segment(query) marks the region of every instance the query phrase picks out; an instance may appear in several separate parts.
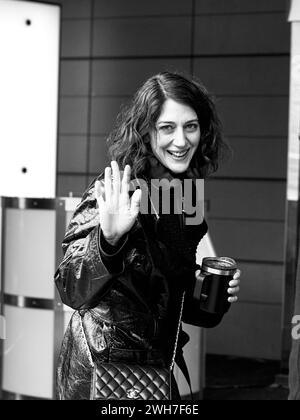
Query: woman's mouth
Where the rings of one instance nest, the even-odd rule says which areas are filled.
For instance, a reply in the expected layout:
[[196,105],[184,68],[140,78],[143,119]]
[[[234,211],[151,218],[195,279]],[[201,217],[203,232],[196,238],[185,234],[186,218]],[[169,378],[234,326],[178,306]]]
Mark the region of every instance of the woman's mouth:
[[183,152],[174,152],[167,150],[168,154],[171,155],[171,156],[174,160],[179,161],[184,160],[187,155],[189,151],[189,149]]

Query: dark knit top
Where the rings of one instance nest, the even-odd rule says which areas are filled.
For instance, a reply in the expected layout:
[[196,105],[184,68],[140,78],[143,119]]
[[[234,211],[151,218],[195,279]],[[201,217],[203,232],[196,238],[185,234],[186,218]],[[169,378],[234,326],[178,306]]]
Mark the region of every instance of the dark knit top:
[[[171,187],[170,195],[171,209],[170,214],[165,214],[160,210],[158,213],[159,217],[157,233],[157,239],[165,244],[169,252],[173,255],[173,259],[181,266],[193,267],[196,263],[196,252],[198,244],[204,235],[207,233],[208,229],[206,221],[198,225],[189,225],[185,222],[186,218],[185,213],[180,214],[176,214],[172,205],[174,202],[174,191]],[[146,174],[149,188],[150,186],[151,179],[167,179],[170,181],[177,178],[181,181],[183,189],[185,179],[192,179],[195,181],[192,170],[180,174],[176,174],[172,172],[158,161],[159,160],[154,155],[150,159],[150,167]],[[195,187],[194,190],[194,195],[193,199],[195,199]]]

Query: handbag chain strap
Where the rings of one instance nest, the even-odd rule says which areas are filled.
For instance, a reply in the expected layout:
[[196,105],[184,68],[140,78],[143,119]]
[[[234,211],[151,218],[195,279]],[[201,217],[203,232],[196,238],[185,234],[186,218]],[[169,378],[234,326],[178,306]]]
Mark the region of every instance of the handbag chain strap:
[[185,292],[184,290],[182,297],[180,312],[178,324],[176,336],[175,341],[173,354],[171,363],[170,368],[171,371],[174,367],[176,355],[178,342],[179,338],[180,329],[181,327],[181,323],[183,311],[185,296]]

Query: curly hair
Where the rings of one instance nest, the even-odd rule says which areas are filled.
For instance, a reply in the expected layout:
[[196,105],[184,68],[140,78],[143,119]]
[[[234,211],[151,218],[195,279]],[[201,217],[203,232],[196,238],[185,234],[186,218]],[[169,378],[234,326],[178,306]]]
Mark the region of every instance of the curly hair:
[[199,121],[201,133],[199,145],[190,164],[190,169],[198,177],[206,177],[218,169],[218,162],[224,151],[229,149],[223,139],[221,123],[217,114],[213,99],[202,84],[196,80],[174,72],[162,72],[148,79],[135,94],[131,102],[123,107],[117,118],[116,125],[107,140],[108,146],[108,153],[111,160],[116,160],[123,169],[127,163],[131,166],[133,173],[136,177],[142,176],[151,164],[149,158],[153,155],[150,144],[150,133],[156,131],[156,123],[162,111],[163,105],[167,99],[172,99],[190,107],[196,112]]

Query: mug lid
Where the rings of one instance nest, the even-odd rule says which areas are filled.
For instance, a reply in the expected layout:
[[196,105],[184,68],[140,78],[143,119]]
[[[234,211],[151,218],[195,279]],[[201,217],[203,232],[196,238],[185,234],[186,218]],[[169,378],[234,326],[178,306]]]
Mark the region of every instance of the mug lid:
[[204,257],[202,261],[202,267],[203,269],[208,271],[213,270],[217,270],[224,273],[226,275],[228,271],[230,272],[234,271],[237,269],[237,265],[236,261],[232,258],[228,257]]

